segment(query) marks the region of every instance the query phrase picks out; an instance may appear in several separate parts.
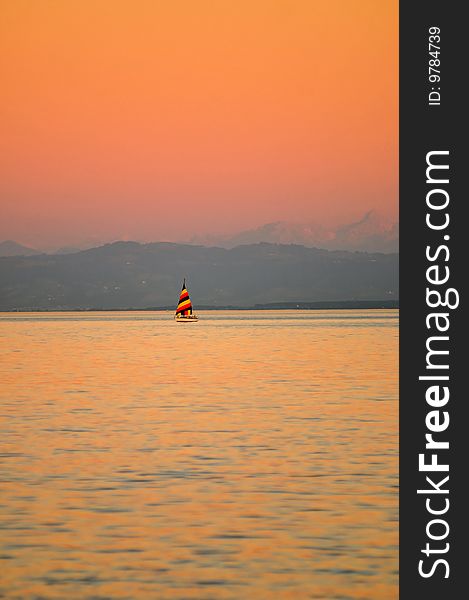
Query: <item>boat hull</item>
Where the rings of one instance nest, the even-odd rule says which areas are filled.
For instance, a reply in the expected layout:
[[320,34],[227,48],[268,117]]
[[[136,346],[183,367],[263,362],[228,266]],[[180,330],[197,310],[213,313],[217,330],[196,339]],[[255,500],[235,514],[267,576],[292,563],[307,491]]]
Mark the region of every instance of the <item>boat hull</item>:
[[181,316],[175,317],[175,321],[179,323],[194,323],[198,321],[198,317],[194,315],[190,315],[192,316]]

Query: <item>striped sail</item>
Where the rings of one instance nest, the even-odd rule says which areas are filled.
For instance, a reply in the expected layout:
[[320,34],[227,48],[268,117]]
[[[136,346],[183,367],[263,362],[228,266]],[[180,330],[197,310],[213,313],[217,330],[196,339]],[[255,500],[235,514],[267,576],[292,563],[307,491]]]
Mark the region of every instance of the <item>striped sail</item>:
[[178,304],[176,310],[176,316],[178,315],[187,316],[192,315],[192,304],[189,295],[187,288],[186,290],[185,279],[184,281],[180,295]]

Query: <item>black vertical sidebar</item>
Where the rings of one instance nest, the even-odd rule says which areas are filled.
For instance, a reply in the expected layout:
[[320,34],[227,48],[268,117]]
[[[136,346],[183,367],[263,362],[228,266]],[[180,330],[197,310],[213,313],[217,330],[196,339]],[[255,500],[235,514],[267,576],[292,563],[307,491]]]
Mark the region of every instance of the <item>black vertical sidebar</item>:
[[[463,142],[467,119],[463,111],[467,72],[462,57],[469,54],[465,47],[469,38],[468,26],[462,14],[463,3],[428,0],[400,3],[400,127],[400,491],[400,596],[402,600],[422,598],[450,600],[467,596],[463,556],[466,552],[466,521],[462,514],[469,502],[464,496],[464,482],[468,468],[463,466],[469,453],[462,440],[469,437],[463,410],[469,399],[463,385],[463,373],[468,370],[463,325],[465,307],[464,278],[468,277],[467,261],[469,241],[469,229],[464,217],[469,199],[462,189],[462,182],[469,169],[463,162],[467,155]],[[424,376],[446,375],[450,379],[437,382],[450,388],[450,400],[440,411],[441,420],[447,410],[450,420],[448,429],[432,435],[434,439],[449,442],[449,449],[438,450],[438,463],[449,464],[449,472],[419,472],[419,454],[426,453],[426,463],[434,451],[426,449],[427,415],[433,408],[426,402],[426,391],[432,382],[418,378]],[[448,369],[427,369],[428,338],[437,334],[434,319],[427,323],[426,318],[432,312],[445,313],[450,323],[448,331],[438,335],[450,337],[448,341],[437,340],[430,342],[432,348],[449,350],[449,354],[434,355],[430,363],[448,364]],[[441,306],[433,309],[427,305],[426,287],[444,292],[449,288],[457,289],[460,297],[459,307],[452,309]],[[430,210],[427,205],[427,194],[432,189],[445,189],[450,202],[444,210]],[[426,178],[427,154],[434,151],[449,152],[433,155],[432,162],[449,165],[449,169],[429,171],[433,179],[450,178],[447,184],[428,183]],[[427,269],[437,263],[441,273],[449,273],[449,281],[431,286],[427,280]],[[417,494],[418,489],[435,489],[426,479],[428,475],[437,486],[448,474],[450,479],[439,487],[449,493]],[[449,225],[441,230],[431,230],[425,222],[429,211],[435,224],[442,224],[448,213]],[[449,254],[443,248],[432,263],[426,255],[427,247],[433,258],[439,245],[447,246]],[[430,199],[444,203],[446,193],[435,192]],[[428,510],[442,511],[448,506],[446,513],[430,514]],[[419,573],[419,563],[423,560],[421,568],[427,577]],[[448,321],[442,316],[440,325]]]

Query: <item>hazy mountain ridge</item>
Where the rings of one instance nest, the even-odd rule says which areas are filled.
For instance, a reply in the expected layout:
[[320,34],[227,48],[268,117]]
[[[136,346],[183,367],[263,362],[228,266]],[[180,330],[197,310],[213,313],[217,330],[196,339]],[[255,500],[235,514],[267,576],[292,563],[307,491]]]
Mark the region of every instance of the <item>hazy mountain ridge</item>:
[[134,242],[118,242],[72,254],[0,258],[0,310],[72,308],[134,308],[171,306],[176,303],[183,277],[187,277],[190,291],[195,305],[220,306],[232,305],[243,306],[275,302],[308,302],[334,300],[393,300],[398,298],[398,256],[394,254],[357,253],[322,250],[296,245],[278,245],[265,243],[240,246],[232,249],[165,243],[141,244]]
[[7,240],[0,242],[0,257],[23,256],[28,256],[41,254],[41,252],[32,248],[23,245],[11,240]]
[[[192,236],[189,240],[180,241],[176,243],[231,249],[240,245],[264,243],[283,244],[294,244],[331,250],[357,251],[394,253],[399,251],[399,226],[397,222],[384,216],[376,211],[370,210],[360,220],[344,225],[327,227],[317,223],[299,223],[280,221],[265,224],[256,228],[239,232],[233,235],[218,235],[212,234]],[[89,242],[83,245],[71,246],[64,246],[53,249],[48,248],[41,250],[31,248],[10,240],[0,243],[0,256],[29,256],[43,253],[53,255],[71,254],[98,247],[102,247],[106,242],[91,246]]]
[[349,224],[329,228],[316,223],[295,223],[280,221],[266,224],[254,229],[243,231],[234,235],[220,235],[194,236],[189,243],[230,248],[243,244],[267,243],[298,244],[308,247],[317,247],[332,250],[340,250],[394,253],[399,251],[399,230],[398,223],[374,211],[368,211],[362,218]]

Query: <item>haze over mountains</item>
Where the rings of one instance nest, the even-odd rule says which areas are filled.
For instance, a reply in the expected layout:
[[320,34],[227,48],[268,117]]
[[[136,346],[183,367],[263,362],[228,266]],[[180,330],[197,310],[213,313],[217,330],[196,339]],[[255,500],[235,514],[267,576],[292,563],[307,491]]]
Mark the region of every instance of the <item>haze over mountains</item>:
[[32,248],[23,245],[11,240],[6,240],[0,243],[0,257],[23,256],[27,256],[40,254],[41,252]]
[[[259,227],[228,235],[218,234],[195,235],[186,240],[159,240],[163,241],[173,241],[177,243],[199,245],[211,247],[233,248],[239,245],[260,243],[295,244],[332,250],[358,251],[391,253],[399,251],[399,229],[396,221],[377,212],[370,210],[360,218],[347,224],[324,225],[312,222],[305,223],[280,221],[265,224]],[[52,254],[69,254],[100,246],[111,241],[122,241],[122,237],[112,240],[105,240],[91,244],[88,240],[86,243],[47,248],[31,248],[10,240],[0,243],[0,256],[26,256],[43,253]]]
[[331,250],[339,250],[377,252],[398,252],[399,246],[399,234],[398,223],[374,211],[368,211],[362,218],[348,224],[327,227],[316,223],[299,223],[280,221],[266,224],[260,227],[229,236],[218,235],[194,236],[188,242],[208,246],[216,246],[231,248],[243,244],[250,244],[263,242],[287,244],[293,243],[311,247],[325,248]]
[[0,257],[23,256],[30,256],[42,254],[69,254],[79,252],[85,248],[66,246],[57,248],[52,251],[45,251],[29,247],[11,240],[6,240],[0,243]]
[[102,309],[162,307],[175,305],[183,278],[187,276],[189,287],[195,306],[237,306],[244,307],[267,303],[367,300],[398,300],[398,254],[331,251],[297,245],[283,245],[264,243],[240,246],[230,249],[167,243],[140,244],[135,242],[117,242],[97,248],[70,254],[4,257],[0,259],[0,310],[53,309]]
[[196,305],[217,306],[250,306],[268,303],[373,300],[398,300],[398,224],[370,210],[361,219],[346,225],[328,228],[320,225],[279,222],[268,224],[230,236],[196,236],[188,243],[159,243],[116,242],[82,250],[75,247],[63,247],[47,253],[10,241],[0,243],[0,310],[43,309],[137,308],[173,306],[183,278],[187,277]]

